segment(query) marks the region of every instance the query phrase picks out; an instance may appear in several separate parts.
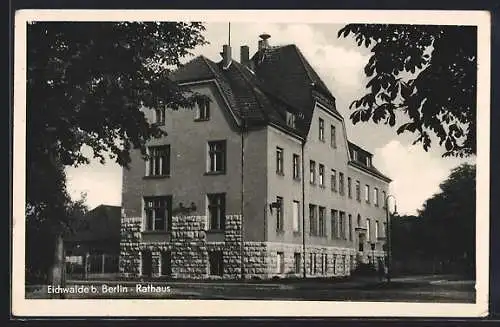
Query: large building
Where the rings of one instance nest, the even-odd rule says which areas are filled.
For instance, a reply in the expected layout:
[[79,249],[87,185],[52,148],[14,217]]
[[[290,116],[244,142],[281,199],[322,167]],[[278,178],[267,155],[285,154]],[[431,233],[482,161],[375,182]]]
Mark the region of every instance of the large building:
[[358,261],[379,263],[384,256],[385,216],[384,203],[390,179],[373,167],[371,153],[348,141],[343,117],[337,112],[335,98],[295,45],[269,46],[269,35],[261,35],[257,52],[250,58],[248,46],[242,46],[239,62],[231,58],[231,47],[224,45],[221,62],[216,63],[202,56],[197,57],[175,72],[172,79],[207,97],[192,109],[168,110],[147,110],[148,117],[167,131],[168,136],[149,141],[148,159],[144,160],[139,151],[133,153],[131,168],[123,172],[122,213],[122,233],[120,263],[121,272],[128,275],[157,276],[165,275],[174,278],[266,278],[294,276],[316,277],[349,275]]

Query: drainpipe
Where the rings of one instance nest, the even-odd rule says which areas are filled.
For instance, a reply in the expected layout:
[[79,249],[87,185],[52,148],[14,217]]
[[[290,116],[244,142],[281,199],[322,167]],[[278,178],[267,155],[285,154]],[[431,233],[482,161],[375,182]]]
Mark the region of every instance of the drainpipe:
[[241,235],[240,248],[240,277],[242,280],[245,279],[244,264],[244,234],[243,236],[244,228],[244,134],[246,127],[246,120],[243,120],[243,123],[241,131],[241,197],[240,195],[241,201],[241,218],[240,231]]
[[304,170],[305,172],[305,168],[304,161],[305,163],[304,155],[304,151],[305,141],[304,139],[301,143],[301,158],[302,164],[301,162],[302,188],[302,240],[303,262],[303,277],[305,280],[306,276],[306,258],[305,227],[305,175]]

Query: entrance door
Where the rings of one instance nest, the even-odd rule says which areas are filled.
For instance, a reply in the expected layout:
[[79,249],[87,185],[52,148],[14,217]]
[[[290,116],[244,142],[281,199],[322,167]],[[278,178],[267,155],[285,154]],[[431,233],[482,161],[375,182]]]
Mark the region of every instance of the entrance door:
[[152,255],[150,251],[145,251],[147,250],[141,252],[142,259],[142,275],[144,276],[151,277],[152,275]]

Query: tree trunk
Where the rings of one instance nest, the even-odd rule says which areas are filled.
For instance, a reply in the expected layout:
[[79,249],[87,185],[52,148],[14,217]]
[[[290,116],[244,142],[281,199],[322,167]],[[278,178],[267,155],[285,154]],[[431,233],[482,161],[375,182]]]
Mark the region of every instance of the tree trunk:
[[[62,234],[58,234],[55,239],[54,256],[53,264],[51,268],[51,272],[50,281],[52,286],[59,286],[64,287],[64,266],[65,262],[64,253],[64,245],[63,238]],[[60,294],[55,294],[55,297],[61,298],[63,297],[62,293]]]

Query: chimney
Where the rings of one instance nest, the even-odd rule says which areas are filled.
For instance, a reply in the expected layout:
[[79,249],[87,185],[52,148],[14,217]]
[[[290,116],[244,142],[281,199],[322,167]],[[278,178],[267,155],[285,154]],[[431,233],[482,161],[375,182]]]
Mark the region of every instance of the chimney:
[[268,40],[271,36],[269,34],[265,33],[262,34],[258,36],[262,39],[258,41],[258,48],[259,50],[268,48],[269,46]]
[[232,59],[231,54],[231,47],[228,45],[223,45],[223,50],[221,54],[223,59],[223,68],[228,68],[231,63]]
[[244,45],[240,47],[240,63],[244,65],[248,65],[249,61],[249,47],[246,45]]

